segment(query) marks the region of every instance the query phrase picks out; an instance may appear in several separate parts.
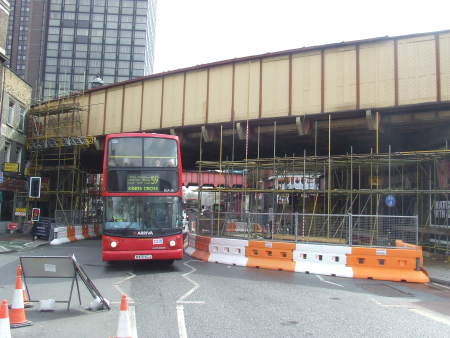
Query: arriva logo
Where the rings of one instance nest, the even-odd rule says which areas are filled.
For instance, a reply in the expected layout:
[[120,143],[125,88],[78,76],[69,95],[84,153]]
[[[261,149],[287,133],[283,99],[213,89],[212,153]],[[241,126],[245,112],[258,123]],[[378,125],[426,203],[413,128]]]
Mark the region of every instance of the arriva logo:
[[151,231],[138,231],[137,234],[139,236],[146,236],[153,235],[153,232]]

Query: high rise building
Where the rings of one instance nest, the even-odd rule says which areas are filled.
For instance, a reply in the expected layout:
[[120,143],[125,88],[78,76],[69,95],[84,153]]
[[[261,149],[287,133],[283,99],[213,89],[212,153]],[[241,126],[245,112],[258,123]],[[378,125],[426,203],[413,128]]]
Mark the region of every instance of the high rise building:
[[156,0],[11,0],[11,14],[8,28],[7,51],[10,67],[26,80],[33,85],[33,99],[47,99],[90,88],[92,81],[98,77],[102,78],[105,84],[131,79],[152,73],[155,27]]

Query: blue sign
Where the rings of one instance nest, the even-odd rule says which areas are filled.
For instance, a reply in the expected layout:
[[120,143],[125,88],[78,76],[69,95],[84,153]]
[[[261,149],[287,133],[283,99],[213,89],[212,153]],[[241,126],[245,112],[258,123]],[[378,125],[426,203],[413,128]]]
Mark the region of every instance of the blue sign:
[[385,202],[386,206],[390,207],[394,207],[396,204],[396,199],[394,195],[387,195],[385,199]]
[[0,171],[0,184],[2,184],[4,182],[3,171]]

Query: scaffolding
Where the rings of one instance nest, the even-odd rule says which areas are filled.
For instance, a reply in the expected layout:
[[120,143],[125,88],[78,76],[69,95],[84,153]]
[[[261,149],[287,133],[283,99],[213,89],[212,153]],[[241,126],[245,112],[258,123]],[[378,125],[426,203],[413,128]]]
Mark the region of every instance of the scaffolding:
[[27,133],[27,148],[29,160],[26,171],[29,176],[38,176],[42,178],[41,195],[39,199],[29,198],[28,205],[40,205],[43,215],[56,219],[59,223],[70,224],[86,223],[91,220],[87,219],[96,213],[91,210],[96,203],[91,200],[98,200],[100,184],[94,187],[89,182],[93,181],[90,174],[82,169],[80,164],[82,151],[94,144],[95,138],[82,136],[81,113],[83,109],[75,100],[71,103],[43,104],[31,109],[28,114]]
[[[232,186],[199,189],[199,194],[215,194],[215,212],[240,214],[257,213],[266,213],[278,215],[282,227],[284,215],[292,215],[296,213],[311,215],[312,219],[322,218],[318,225],[311,221],[311,226],[323,227],[323,221],[327,230],[320,235],[331,239],[332,215],[371,215],[376,223],[380,215],[399,216],[418,216],[420,239],[420,243],[433,249],[449,254],[450,229],[449,224],[449,197],[450,191],[449,178],[450,151],[447,150],[354,154],[351,147],[349,153],[344,155],[312,156],[294,156],[248,159],[237,161],[198,161],[197,166],[203,170],[210,170],[222,173],[226,183],[228,174],[239,172],[243,175],[243,188],[231,187]],[[378,224],[373,224],[372,228],[378,228]]]

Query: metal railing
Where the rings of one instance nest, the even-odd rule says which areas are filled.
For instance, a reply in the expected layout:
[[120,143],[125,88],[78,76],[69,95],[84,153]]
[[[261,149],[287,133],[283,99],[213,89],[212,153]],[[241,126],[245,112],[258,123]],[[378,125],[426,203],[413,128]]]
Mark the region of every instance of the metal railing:
[[400,240],[410,244],[418,245],[418,216],[366,215],[342,214],[313,214],[291,213],[254,213],[210,212],[206,211],[201,214],[189,214],[189,224],[191,232],[201,235],[220,237],[260,240],[271,240],[297,242],[306,242],[372,246],[395,247],[396,240]]

